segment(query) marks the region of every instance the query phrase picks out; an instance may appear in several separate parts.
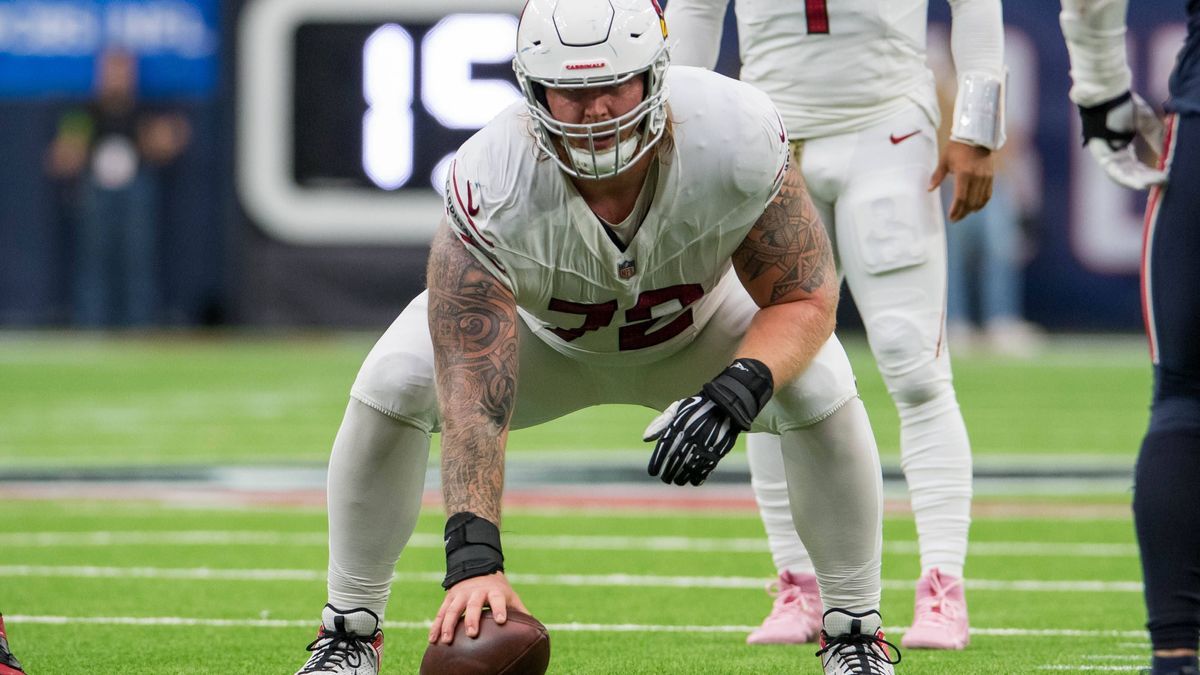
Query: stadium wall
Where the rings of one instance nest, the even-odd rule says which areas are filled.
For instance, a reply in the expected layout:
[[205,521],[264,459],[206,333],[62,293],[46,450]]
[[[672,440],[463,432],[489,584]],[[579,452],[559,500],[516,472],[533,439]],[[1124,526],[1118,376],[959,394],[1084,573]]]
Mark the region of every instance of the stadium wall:
[[[478,85],[512,79],[501,58],[484,51],[490,40],[456,41],[480,57],[461,86],[437,86],[425,64],[453,60],[441,14],[512,14],[520,0],[191,0],[215,30],[212,81],[196,76],[192,90],[165,87],[151,94],[182,109],[193,123],[194,139],[187,153],[167,174],[160,268],[167,295],[164,315],[170,324],[228,323],[265,326],[347,326],[383,328],[422,285],[428,230],[437,223],[436,164],[472,132],[471,104],[498,93]],[[1139,330],[1137,275],[1143,198],[1110,185],[1080,150],[1074,110],[1067,99],[1067,61],[1057,21],[1057,3],[1044,0],[1006,0],[1005,9],[1010,59],[1010,120],[1031,139],[1031,148],[1022,159],[1028,233],[1026,306],[1030,318],[1055,330]],[[82,99],[82,90],[23,91],[0,75],[0,145],[0,324],[11,326],[59,325],[68,321],[72,237],[63,187],[45,176],[40,167],[61,111]],[[293,53],[278,54],[276,100],[268,101],[246,82],[263,75],[255,30],[274,21],[293,22],[272,33],[293,51],[300,37],[342,45],[359,38],[364,25],[399,25],[386,42],[394,49],[401,32],[410,40],[412,98],[399,103],[417,127],[412,177],[404,179],[403,168],[382,164],[382,182],[409,181],[389,191],[346,173],[345,154],[322,136],[297,144],[293,119],[320,125],[362,125],[362,61],[325,66]],[[1130,53],[1139,87],[1153,103],[1164,100],[1166,76],[1184,33],[1179,0],[1139,1],[1130,19]],[[937,54],[947,38],[947,3],[931,1],[931,53]],[[735,29],[729,16],[719,69],[736,74]],[[0,29],[0,69],[13,67],[11,37]],[[311,29],[311,25],[348,24],[343,31]],[[0,0],[0,18],[18,2]],[[348,82],[325,84],[325,71]],[[467,20],[453,29],[470,30]]]

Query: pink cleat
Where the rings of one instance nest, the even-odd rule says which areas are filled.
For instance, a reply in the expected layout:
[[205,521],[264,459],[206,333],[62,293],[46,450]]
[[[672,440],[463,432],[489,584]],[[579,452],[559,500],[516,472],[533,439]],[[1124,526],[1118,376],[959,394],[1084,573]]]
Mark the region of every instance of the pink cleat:
[[800,574],[784,571],[776,582],[772,582],[766,589],[775,598],[771,612],[764,620],[759,628],[750,633],[746,640],[748,644],[800,644],[816,642],[822,628],[822,604],[816,577],[811,574]]
[[969,623],[962,579],[941,573],[938,569],[934,568],[920,578],[917,584],[913,626],[904,634],[901,644],[904,648],[957,650],[964,649],[969,642]]

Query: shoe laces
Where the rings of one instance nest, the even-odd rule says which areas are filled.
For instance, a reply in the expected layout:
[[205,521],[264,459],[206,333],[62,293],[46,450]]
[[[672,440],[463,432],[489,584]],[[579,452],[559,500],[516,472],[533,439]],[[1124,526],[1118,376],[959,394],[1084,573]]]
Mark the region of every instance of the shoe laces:
[[871,675],[886,672],[878,666],[885,664],[898,664],[901,660],[901,653],[898,647],[884,638],[881,632],[872,635],[859,633],[851,633],[831,637],[822,630],[821,636],[822,646],[815,654],[820,657],[830,653],[830,659],[823,659],[824,664],[835,658],[841,659],[848,673]]
[[376,636],[362,636],[354,633],[333,631],[323,628],[316,639],[309,643],[306,649],[313,653],[304,667],[296,674],[324,672],[330,666],[356,668],[362,665],[364,657],[370,659],[374,651],[372,644]]
[[961,577],[948,584],[944,583],[940,574],[929,574],[928,580],[930,585],[931,595],[918,599],[916,610],[917,615],[923,619],[932,619],[936,617],[938,622],[947,623],[956,620],[959,616],[960,607],[958,603],[948,598],[947,593],[963,585]]

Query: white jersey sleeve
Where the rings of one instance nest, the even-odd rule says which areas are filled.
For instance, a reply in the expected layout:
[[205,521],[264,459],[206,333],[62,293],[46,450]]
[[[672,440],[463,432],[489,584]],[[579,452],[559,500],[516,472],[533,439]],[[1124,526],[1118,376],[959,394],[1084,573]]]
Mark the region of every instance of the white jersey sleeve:
[[1131,85],[1131,73],[1127,60],[1125,44],[1127,0],[1062,0],[1060,20],[1069,54],[1073,84],[1069,94],[1072,101],[1083,106],[1093,106],[1116,97],[1129,90]]
[[519,175],[510,154],[521,151],[514,146],[514,134],[520,132],[524,103],[516,103],[504,111],[460,147],[448,171],[444,197],[447,222],[454,233],[481,265],[515,293],[514,278],[509,272],[513,262],[507,253],[502,228],[496,228],[493,223],[504,222],[514,203],[521,200]]

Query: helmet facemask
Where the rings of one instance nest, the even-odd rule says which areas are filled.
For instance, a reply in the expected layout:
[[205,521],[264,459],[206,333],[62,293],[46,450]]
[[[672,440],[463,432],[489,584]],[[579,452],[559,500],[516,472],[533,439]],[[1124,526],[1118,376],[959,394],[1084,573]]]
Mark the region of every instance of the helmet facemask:
[[[533,0],[521,17],[526,36],[519,27],[517,54],[512,64],[528,110],[535,123],[535,139],[541,149],[569,175],[585,179],[600,179],[614,176],[634,165],[652,149],[665,132],[667,114],[665,105],[668,92],[663,79],[669,60],[664,29],[650,2],[635,8],[622,8],[620,2],[613,3],[613,26],[596,42],[579,45],[565,41],[553,22],[559,6],[569,4],[552,0]],[[615,118],[598,122],[573,124],[554,119],[546,102],[545,89],[586,89],[617,86],[641,76],[644,82],[643,98],[633,109]],[[614,135],[618,138],[609,148],[597,149],[596,142]],[[545,21],[547,17],[551,22],[548,27],[527,25]],[[588,2],[572,3],[572,10]],[[652,20],[652,28],[642,28]]]

